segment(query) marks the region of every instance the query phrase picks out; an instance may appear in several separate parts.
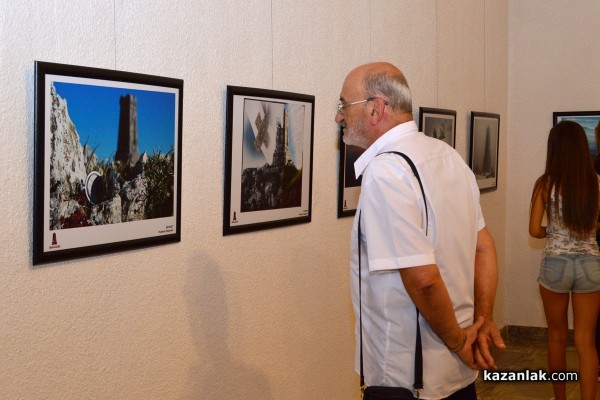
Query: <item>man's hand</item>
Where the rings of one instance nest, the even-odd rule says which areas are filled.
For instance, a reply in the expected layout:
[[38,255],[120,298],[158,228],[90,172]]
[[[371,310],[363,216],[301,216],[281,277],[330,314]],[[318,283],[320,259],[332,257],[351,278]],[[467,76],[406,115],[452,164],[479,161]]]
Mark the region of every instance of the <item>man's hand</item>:
[[484,323],[484,318],[480,317],[471,325],[462,329],[466,336],[466,340],[464,345],[462,349],[456,353],[464,363],[472,369],[478,369],[478,364],[475,359],[474,347],[476,343],[478,336],[478,332]]
[[478,369],[497,369],[494,359],[490,352],[490,343],[491,343],[500,349],[505,349],[506,346],[495,323],[490,320],[486,320],[479,329],[477,335],[477,340],[474,349],[474,357]]

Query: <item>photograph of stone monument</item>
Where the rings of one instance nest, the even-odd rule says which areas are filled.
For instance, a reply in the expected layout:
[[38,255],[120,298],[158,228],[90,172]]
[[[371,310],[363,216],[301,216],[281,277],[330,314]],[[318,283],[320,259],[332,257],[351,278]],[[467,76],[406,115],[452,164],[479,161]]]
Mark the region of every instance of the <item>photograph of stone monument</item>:
[[302,156],[305,113],[304,106],[284,103],[245,99],[244,104],[244,112],[241,189],[241,212],[250,212],[295,207],[300,207],[302,200]]
[[497,177],[499,134],[500,116],[497,114],[478,112],[472,112],[471,123],[470,166],[476,178],[479,189],[489,189],[497,187]]
[[435,117],[425,117],[424,132],[428,136],[441,140],[447,143],[452,146],[454,145],[453,141],[454,131],[454,119]]
[[419,107],[419,129],[427,136],[443,141],[452,147],[455,147],[456,119],[456,111],[454,110],[436,108],[426,107]]
[[490,124],[485,124],[485,126],[479,126],[475,132],[473,160],[473,171],[477,178],[492,178],[496,177],[496,167],[497,141],[493,140],[491,128]]
[[56,81],[50,84],[50,172],[49,176],[50,200],[50,230],[55,230],[120,223],[172,216],[174,211],[175,133],[175,95],[170,93]]
[[226,150],[223,219],[223,235],[233,234],[310,222],[312,214],[312,164],[314,120],[314,96],[304,94],[235,86],[227,86]]

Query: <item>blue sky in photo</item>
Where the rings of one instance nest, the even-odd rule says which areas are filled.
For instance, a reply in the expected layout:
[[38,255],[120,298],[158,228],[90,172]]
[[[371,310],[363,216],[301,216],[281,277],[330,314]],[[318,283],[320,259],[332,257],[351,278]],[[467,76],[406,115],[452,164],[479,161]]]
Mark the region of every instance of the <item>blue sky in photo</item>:
[[149,156],[155,152],[168,153],[174,144],[175,133],[175,94],[156,91],[137,90],[129,88],[119,88],[60,82],[53,82],[58,95],[67,101],[68,113],[79,135],[81,144],[87,144],[92,148],[96,148],[96,156],[102,160],[109,159],[113,161],[117,148],[120,108],[120,97],[127,94],[131,94],[137,98],[138,142],[140,155],[145,151]]

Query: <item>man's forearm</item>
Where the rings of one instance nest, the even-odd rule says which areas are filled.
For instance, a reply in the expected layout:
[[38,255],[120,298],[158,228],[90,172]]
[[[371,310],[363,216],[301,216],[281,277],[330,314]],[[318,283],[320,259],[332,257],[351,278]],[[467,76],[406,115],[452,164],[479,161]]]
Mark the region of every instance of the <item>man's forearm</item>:
[[491,321],[495,298],[498,279],[497,261],[494,241],[485,227],[478,234],[477,248],[475,262],[475,285],[474,289],[475,299],[475,303],[474,318],[482,316],[487,320]]
[[464,334],[456,319],[452,303],[446,287],[443,281],[436,265],[426,265],[417,267],[400,269],[400,272],[404,285],[410,297],[436,334],[440,337],[449,348],[453,348],[460,344],[464,337]]

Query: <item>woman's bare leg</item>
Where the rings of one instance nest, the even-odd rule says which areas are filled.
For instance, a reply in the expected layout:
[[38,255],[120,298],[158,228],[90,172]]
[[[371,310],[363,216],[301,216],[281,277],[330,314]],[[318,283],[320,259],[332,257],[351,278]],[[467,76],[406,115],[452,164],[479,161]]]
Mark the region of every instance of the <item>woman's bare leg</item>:
[[[557,293],[540,286],[540,292],[544,308],[545,315],[548,327],[548,340],[547,344],[548,354],[548,368],[550,372],[564,372],[566,369],[566,347],[568,336],[568,315],[569,293]],[[554,394],[556,400],[566,400],[566,382],[552,382]]]
[[583,294],[579,293],[573,293],[573,308],[574,326],[575,344],[579,360],[579,380],[582,400],[595,400],[598,381],[598,357],[595,343],[597,318],[600,307],[600,292]]

